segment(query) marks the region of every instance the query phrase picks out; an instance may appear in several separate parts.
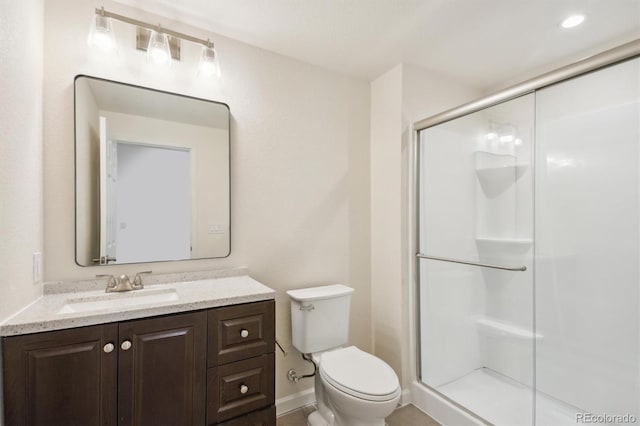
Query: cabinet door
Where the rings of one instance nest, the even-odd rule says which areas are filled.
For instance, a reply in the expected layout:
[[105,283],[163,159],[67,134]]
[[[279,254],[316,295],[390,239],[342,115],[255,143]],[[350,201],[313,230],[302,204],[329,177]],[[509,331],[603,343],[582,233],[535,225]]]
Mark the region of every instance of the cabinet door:
[[103,325],[3,338],[5,424],[15,426],[38,425],[54,426],[95,425],[114,426],[116,422],[116,396],[117,352],[107,345],[117,345],[117,324]]
[[203,425],[205,421],[206,353],[206,312],[191,313],[124,322],[119,325],[118,413],[119,425],[143,426],[174,425]]

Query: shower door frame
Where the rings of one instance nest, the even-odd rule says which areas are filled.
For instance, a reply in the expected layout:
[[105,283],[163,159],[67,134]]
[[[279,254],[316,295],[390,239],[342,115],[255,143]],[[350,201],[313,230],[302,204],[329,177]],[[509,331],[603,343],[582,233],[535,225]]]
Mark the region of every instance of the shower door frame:
[[[412,126],[412,157],[410,161],[410,204],[409,208],[410,216],[409,248],[410,282],[413,283],[410,296],[413,301],[410,311],[414,330],[412,334],[413,342],[410,347],[415,358],[413,364],[415,371],[413,375],[418,384],[454,406],[468,416],[482,422],[487,422],[473,412],[444,395],[436,389],[421,381],[421,354],[420,303],[420,255],[419,251],[420,223],[420,132],[426,129],[535,92],[546,87],[572,79],[640,56],[640,38],[629,42],[525,81],[495,93],[415,122]],[[535,250],[534,253],[534,282],[535,280]],[[535,367],[533,386],[535,392]]]

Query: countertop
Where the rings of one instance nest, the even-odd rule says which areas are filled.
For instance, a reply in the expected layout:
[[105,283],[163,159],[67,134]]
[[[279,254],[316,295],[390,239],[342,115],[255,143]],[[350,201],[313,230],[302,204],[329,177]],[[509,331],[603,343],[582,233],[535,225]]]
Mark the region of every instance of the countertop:
[[18,313],[0,324],[0,336],[9,336],[41,332],[107,323],[222,306],[275,299],[275,291],[246,275],[199,279],[187,281],[145,284],[145,289],[119,293],[105,293],[104,288],[97,290],[66,292],[51,292],[47,293]]

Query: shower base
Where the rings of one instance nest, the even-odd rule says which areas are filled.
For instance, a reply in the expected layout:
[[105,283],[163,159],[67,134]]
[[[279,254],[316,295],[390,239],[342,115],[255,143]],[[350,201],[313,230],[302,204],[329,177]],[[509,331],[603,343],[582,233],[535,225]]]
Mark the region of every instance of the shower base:
[[[496,425],[532,425],[533,409],[533,396],[531,388],[486,368],[481,368],[462,377],[437,388],[439,392],[486,420]],[[576,414],[584,411],[543,394],[537,391],[536,398],[536,425],[551,426],[576,425]]]

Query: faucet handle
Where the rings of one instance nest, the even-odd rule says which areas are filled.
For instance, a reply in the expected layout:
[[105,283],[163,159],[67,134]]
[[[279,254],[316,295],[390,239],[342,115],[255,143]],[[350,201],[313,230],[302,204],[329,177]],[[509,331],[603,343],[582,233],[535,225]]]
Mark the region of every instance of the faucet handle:
[[107,284],[106,290],[104,291],[108,292],[112,289],[116,288],[118,283],[117,279],[114,275],[108,274],[100,274],[95,276],[98,278],[109,278]]
[[141,289],[144,287],[142,281],[141,275],[144,274],[150,274],[153,272],[150,270],[146,271],[137,272],[132,283],[132,286],[137,289]]

